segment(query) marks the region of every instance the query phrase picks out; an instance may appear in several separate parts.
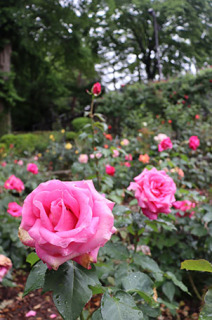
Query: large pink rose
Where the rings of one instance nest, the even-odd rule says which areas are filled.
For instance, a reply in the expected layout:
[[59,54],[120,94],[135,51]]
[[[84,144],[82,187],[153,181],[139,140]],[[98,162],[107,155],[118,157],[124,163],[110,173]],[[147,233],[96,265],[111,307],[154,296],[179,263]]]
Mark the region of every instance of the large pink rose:
[[15,202],[12,202],[8,204],[8,207],[7,212],[14,217],[20,217],[22,214],[22,207]]
[[165,138],[164,140],[162,140],[158,146],[158,151],[161,152],[168,149],[172,149],[173,145],[170,138],[169,137]]
[[176,209],[178,209],[183,213],[185,214],[181,214],[178,212],[177,211],[176,216],[181,217],[185,217],[187,216],[191,218],[194,214],[196,212],[192,211],[191,212],[192,208],[195,208],[196,204],[188,200],[185,200],[181,201],[177,201],[173,203],[173,207]]
[[10,259],[5,256],[1,254],[0,255],[0,283],[4,277],[12,267],[12,263]]
[[40,184],[32,193],[28,195],[24,202],[22,214],[22,221],[19,230],[19,238],[26,246],[35,247],[36,252],[42,261],[46,263],[48,267],[57,270],[60,265],[71,259],[77,262],[87,268],[90,268],[90,262],[96,262],[99,249],[108,241],[116,230],[113,225],[114,221],[112,210],[114,203],[108,200],[103,196],[97,192],[91,180],[85,181],[81,181],[63,182],[56,179]]
[[38,174],[38,168],[36,164],[32,163],[28,163],[27,166],[27,171],[28,171],[34,174]]
[[141,174],[134,178],[135,182],[131,182],[128,190],[135,190],[135,197],[138,201],[138,203],[141,208],[143,212],[149,219],[153,220],[157,219],[159,213],[170,213],[170,208],[175,200],[174,195],[176,191],[176,186],[172,178],[167,175],[164,171],[159,171],[155,168],[150,170],[144,169]]
[[189,147],[194,150],[195,150],[199,147],[200,143],[200,142],[197,136],[191,136],[189,139]]
[[23,191],[24,189],[24,183],[18,178],[14,175],[12,175],[8,178],[9,179],[5,181],[4,186],[5,189],[14,190],[18,191],[19,192]]

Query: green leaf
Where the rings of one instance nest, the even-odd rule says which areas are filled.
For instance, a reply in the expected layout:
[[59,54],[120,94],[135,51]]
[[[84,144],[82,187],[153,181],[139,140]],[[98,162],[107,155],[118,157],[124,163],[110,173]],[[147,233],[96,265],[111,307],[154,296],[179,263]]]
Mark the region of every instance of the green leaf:
[[157,281],[162,281],[163,279],[163,273],[156,262],[151,258],[147,256],[143,255],[136,254],[133,258],[134,258],[134,263],[142,267],[143,270],[147,271],[152,272],[154,277],[156,280]]
[[127,291],[132,291],[135,289],[148,294],[153,294],[153,288],[152,290],[153,284],[153,283],[151,279],[144,273],[137,271],[139,272],[130,272],[127,276],[122,279],[122,284],[123,288]]
[[199,316],[199,320],[211,320],[212,318],[212,288],[210,288],[206,294],[205,297],[205,303],[202,310],[201,311]]
[[166,282],[165,282],[162,287],[162,290],[163,292],[170,301],[172,302],[174,297],[175,292],[175,288],[174,284],[170,281]]
[[142,320],[143,318],[143,313],[139,310],[137,309],[134,301],[132,297],[128,294],[124,292],[120,291],[116,294],[116,296],[115,297],[111,297],[108,293],[104,294],[101,305],[101,312],[103,320],[127,320],[131,319],[136,320]]
[[38,261],[40,260],[40,259],[35,252],[32,252],[27,256],[26,261],[26,262],[30,263],[31,267]]
[[96,286],[99,282],[96,275],[95,270],[88,270],[72,262],[67,262],[61,265],[57,271],[52,270],[48,270],[46,274],[44,286],[44,291],[53,291],[53,299],[56,306],[58,310],[64,319],[75,320],[80,314],[85,304],[89,301],[92,296],[92,289],[88,286]]
[[40,261],[34,265],[28,277],[25,287],[23,296],[25,296],[30,292],[40,288],[43,288],[45,279],[45,274],[47,270],[47,266],[41,261]]
[[193,270],[197,271],[212,272],[212,265],[209,261],[202,259],[198,260],[186,260],[181,263],[181,269]]
[[103,320],[101,313],[101,309],[99,307],[99,309],[95,311],[92,315],[92,316],[91,320]]
[[164,276],[171,280],[172,280],[173,283],[177,286],[183,291],[189,293],[187,288],[183,283],[183,282],[177,279],[175,275],[171,272],[167,271],[169,272],[164,273]]

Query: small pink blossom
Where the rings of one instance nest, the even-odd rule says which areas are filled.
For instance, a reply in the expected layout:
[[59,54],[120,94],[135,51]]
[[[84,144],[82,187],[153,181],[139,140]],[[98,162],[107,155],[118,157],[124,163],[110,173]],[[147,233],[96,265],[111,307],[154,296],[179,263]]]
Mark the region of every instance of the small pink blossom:
[[131,167],[131,163],[129,162],[124,162],[124,165],[127,167]]
[[125,156],[125,160],[128,161],[132,161],[133,159],[131,154],[129,154]]
[[170,138],[169,137],[165,138],[164,140],[162,140],[158,146],[158,151],[161,152],[168,149],[172,149],[173,145]]
[[102,157],[102,153],[101,152],[97,152],[95,156],[96,156],[97,159],[100,159]]
[[27,317],[35,317],[36,315],[36,311],[32,310],[31,310],[24,315]]
[[158,142],[159,143],[165,139],[169,137],[165,134],[161,133],[158,134],[158,135],[154,137],[154,140]]
[[86,154],[80,154],[79,158],[78,156],[78,160],[81,164],[82,163],[86,164],[88,161],[88,155]]
[[27,171],[28,171],[36,175],[37,173],[38,175],[38,169],[37,165],[33,163],[29,163],[28,165],[27,163]]
[[20,160],[16,163],[21,166],[23,165],[23,160]]
[[128,139],[124,139],[119,143],[123,146],[125,146],[129,145],[129,140]]
[[8,202],[8,207],[7,211],[11,216],[16,217],[20,217],[22,214],[22,207],[15,202],[10,202],[9,204]]
[[18,178],[14,175],[12,175],[8,178],[9,179],[5,181],[4,186],[5,189],[14,190],[18,191],[19,192],[23,191],[25,187],[24,188],[24,183]]
[[173,207],[176,209],[178,209],[185,214],[183,214],[183,215],[178,212],[177,211],[176,216],[181,217],[185,217],[187,216],[191,218],[194,215],[195,211],[190,211],[193,210],[191,209],[196,207],[196,204],[191,202],[192,201],[186,200],[182,200],[184,201],[177,201],[173,203]]
[[199,147],[200,143],[200,142],[197,136],[191,136],[189,139],[189,147],[194,150],[195,150]]
[[5,161],[1,163],[1,166],[4,167],[8,164],[6,163]]
[[38,156],[34,156],[34,160],[36,161],[40,158]]
[[95,157],[95,155],[94,154],[90,154],[90,159],[94,159]]
[[12,267],[12,263],[10,259],[5,256],[1,254],[0,255],[0,282],[2,281],[5,276]]
[[119,156],[119,151],[117,149],[113,149],[113,153],[112,157],[115,158]]
[[108,164],[105,166],[106,175],[107,174],[111,176],[114,176],[115,172],[115,167],[112,166]]

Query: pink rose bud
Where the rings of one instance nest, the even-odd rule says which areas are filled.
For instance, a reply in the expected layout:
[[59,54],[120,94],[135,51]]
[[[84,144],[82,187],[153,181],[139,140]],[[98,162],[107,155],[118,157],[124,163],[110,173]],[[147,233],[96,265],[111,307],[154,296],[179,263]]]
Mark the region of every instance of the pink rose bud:
[[93,94],[97,96],[98,95],[101,93],[101,84],[98,82],[94,84],[91,90]]
[[8,272],[12,267],[12,263],[10,259],[5,256],[1,254],[0,255],[0,281],[1,283],[3,279]]
[[173,146],[170,138],[168,137],[166,138],[160,142],[160,144],[158,146],[158,151],[161,152],[168,149],[172,149]]
[[42,261],[47,264],[48,268],[57,270],[60,265],[71,259],[89,269],[91,262],[96,262],[99,248],[104,246],[116,230],[114,227],[114,218],[112,212],[114,203],[108,200],[97,192],[91,180],[63,182],[59,180],[51,180],[40,184],[32,193],[27,196],[24,202],[22,213],[22,220],[19,229],[19,239],[27,246],[34,247],[37,254]]
[[167,175],[164,171],[158,171],[155,167],[150,170],[144,169],[141,174],[134,178],[135,182],[131,182],[128,190],[135,190],[135,198],[137,199],[138,203],[142,210],[143,214],[147,216],[149,219],[153,220],[157,219],[159,213],[163,213],[167,214],[171,212],[170,208],[175,201],[174,195],[176,191],[176,186],[172,178]]
[[86,164],[88,161],[88,155],[86,154],[80,154],[80,155],[78,159],[79,162],[82,163]]
[[194,150],[195,150],[199,147],[200,143],[200,142],[197,136],[191,136],[189,139],[189,147]]
[[29,163],[28,165],[27,163],[27,171],[28,171],[36,175],[37,173],[38,175],[38,169],[37,165],[33,163]]
[[12,202],[8,204],[8,208],[7,211],[11,216],[16,217],[20,217],[22,214],[22,207],[15,202]]
[[5,181],[4,186],[5,189],[14,190],[18,191],[19,192],[23,191],[24,189],[24,183],[18,178],[14,175],[12,175],[8,178],[9,179]]
[[105,166],[106,175],[107,174],[111,176],[114,176],[115,172],[115,167],[112,166],[108,164],[108,165]]

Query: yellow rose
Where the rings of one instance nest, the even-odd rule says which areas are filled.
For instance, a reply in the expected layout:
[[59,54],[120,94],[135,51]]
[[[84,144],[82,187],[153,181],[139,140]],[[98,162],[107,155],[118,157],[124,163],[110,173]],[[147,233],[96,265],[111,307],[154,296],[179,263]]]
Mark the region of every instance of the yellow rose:
[[69,150],[72,149],[72,144],[70,143],[66,143],[65,145],[65,149]]
[[62,129],[61,132],[63,135],[65,133],[65,129]]

